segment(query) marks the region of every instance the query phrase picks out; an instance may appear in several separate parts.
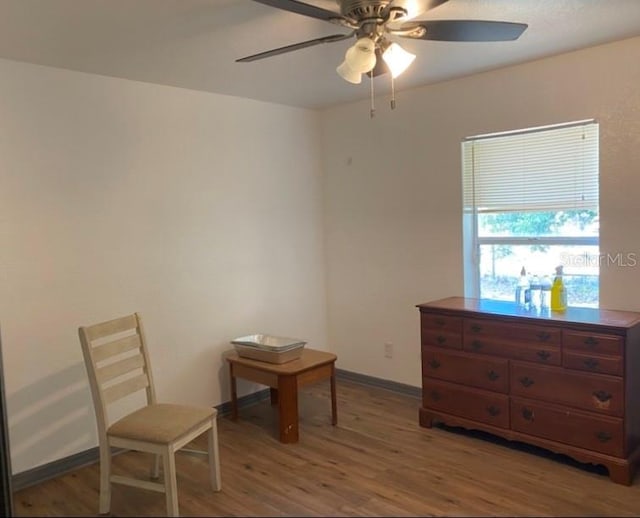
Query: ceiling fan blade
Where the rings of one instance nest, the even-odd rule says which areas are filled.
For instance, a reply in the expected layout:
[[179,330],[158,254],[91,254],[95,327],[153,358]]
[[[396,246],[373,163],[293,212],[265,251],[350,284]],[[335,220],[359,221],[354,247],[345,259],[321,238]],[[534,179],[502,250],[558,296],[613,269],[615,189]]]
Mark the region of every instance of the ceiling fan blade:
[[449,1],[450,0],[422,0],[424,5],[426,3],[425,10],[429,10],[439,6]]
[[402,36],[417,39],[441,41],[479,42],[510,41],[518,39],[528,26],[528,24],[498,21],[468,20],[430,20],[432,21],[409,22],[402,24],[398,30],[390,31],[393,33]]
[[347,26],[351,26],[346,19],[341,14],[295,0],[254,0],[255,2],[287,11],[306,16]]
[[429,10],[433,9],[449,1],[450,0],[392,0],[385,9],[387,13],[393,8],[401,8],[406,10],[410,18],[414,18]]
[[249,56],[236,60],[236,62],[249,62],[262,59],[281,54],[313,46],[324,43],[328,43],[345,40],[352,37],[353,33],[348,34],[337,34],[314,39],[274,49]]

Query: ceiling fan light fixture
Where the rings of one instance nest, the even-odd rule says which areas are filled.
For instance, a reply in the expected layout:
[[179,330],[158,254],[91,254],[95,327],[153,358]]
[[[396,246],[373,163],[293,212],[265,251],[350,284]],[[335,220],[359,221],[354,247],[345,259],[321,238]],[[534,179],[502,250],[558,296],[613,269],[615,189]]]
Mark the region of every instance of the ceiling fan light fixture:
[[386,36],[422,40],[453,42],[492,42],[517,40],[527,28],[527,24],[503,21],[475,20],[462,19],[458,20],[437,19],[433,20],[407,21],[424,12],[441,5],[450,0],[332,0],[333,9],[326,9],[316,5],[321,0],[253,0],[259,3],[293,13],[333,23],[352,30],[347,34],[334,34],[292,44],[237,59],[236,62],[249,62],[322,44],[348,40],[355,36],[358,40],[346,51],[344,60],[336,69],[337,73],[349,83],[358,84],[362,82],[362,75],[366,74],[371,80],[371,117],[375,112],[373,102],[374,78],[388,72],[391,76],[391,109],[395,108],[394,79],[403,73],[417,57],[390,40]]
[[383,59],[387,65],[394,79],[405,71],[411,64],[415,60],[416,56],[402,48],[400,45],[394,42],[389,45],[382,55]]
[[345,58],[345,63],[354,71],[362,74],[370,71],[376,66],[375,43],[370,37],[364,37],[357,40],[355,44],[346,51]]
[[345,80],[353,84],[360,84],[362,79],[361,78],[362,74],[353,70],[345,60],[336,68],[337,73]]

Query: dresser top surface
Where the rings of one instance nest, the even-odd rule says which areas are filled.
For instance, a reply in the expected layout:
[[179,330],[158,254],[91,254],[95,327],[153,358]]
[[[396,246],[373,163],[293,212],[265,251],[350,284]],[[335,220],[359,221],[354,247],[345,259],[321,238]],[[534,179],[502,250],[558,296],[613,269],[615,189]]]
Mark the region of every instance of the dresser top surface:
[[628,328],[640,324],[640,313],[636,312],[592,308],[570,307],[564,312],[551,312],[547,315],[535,313],[519,307],[514,302],[458,297],[451,297],[416,305],[419,308],[448,310],[479,314],[487,314],[499,316],[512,317],[548,322],[589,324],[623,328]]

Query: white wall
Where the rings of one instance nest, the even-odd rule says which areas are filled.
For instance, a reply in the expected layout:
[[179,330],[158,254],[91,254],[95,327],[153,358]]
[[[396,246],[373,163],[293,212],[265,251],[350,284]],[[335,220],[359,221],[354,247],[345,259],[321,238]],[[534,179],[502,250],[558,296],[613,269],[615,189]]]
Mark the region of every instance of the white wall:
[[[220,355],[233,337],[260,332],[307,338],[311,347],[327,349],[319,124],[316,112],[234,98],[0,60],[0,314],[14,474],[95,446],[95,422],[76,328],[139,310],[144,318],[159,399],[213,405],[229,400],[228,375]],[[241,395],[259,388],[247,383],[239,385]]]
[[[228,400],[228,376],[220,356],[232,337],[259,331],[305,337],[312,347],[337,351],[341,368],[417,386],[420,382],[418,303],[463,293],[461,251],[460,140],[469,135],[596,117],[601,131],[601,251],[640,253],[637,230],[640,226],[640,67],[638,38],[399,93],[397,110],[390,112],[385,99],[377,99],[377,117],[368,119],[368,101],[339,106],[322,113],[0,60],[0,315],[14,474],[95,446],[94,419],[76,327],[139,310],[144,317],[160,399],[212,405]],[[601,270],[601,306],[640,311],[640,269],[609,266]],[[383,342],[394,342],[394,358],[383,358]],[[241,384],[241,395],[257,389],[257,385]]]
[[[394,113],[388,107],[388,99],[376,98],[377,116],[370,120],[367,102],[338,106],[322,113],[326,200],[325,215],[329,320],[329,340],[342,368],[416,386],[420,386],[419,315],[416,304],[448,296],[463,295],[460,142],[465,136],[592,118],[600,122],[601,198],[601,253],[635,253],[640,260],[640,65],[640,37],[399,93]],[[640,264],[634,267],[603,265],[601,271],[600,307],[615,309],[640,310]],[[395,350],[393,359],[383,358],[383,343],[393,342]]]

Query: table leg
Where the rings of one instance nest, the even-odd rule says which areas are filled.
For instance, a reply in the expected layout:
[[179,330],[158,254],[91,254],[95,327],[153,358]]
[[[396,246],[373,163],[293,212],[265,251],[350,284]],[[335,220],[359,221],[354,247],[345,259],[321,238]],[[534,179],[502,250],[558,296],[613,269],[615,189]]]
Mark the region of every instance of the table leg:
[[280,375],[278,379],[279,417],[279,438],[282,443],[292,443],[297,442],[299,437],[298,428],[298,406],[297,377],[294,375]]
[[270,401],[272,406],[274,406],[278,404],[278,390],[274,388],[270,388]]
[[230,377],[231,399],[231,417],[234,422],[238,419],[237,392],[236,383],[236,378],[234,374],[233,364],[230,362]]
[[337,409],[336,386],[336,380],[335,363],[332,363],[331,370],[330,384],[331,390],[331,396],[332,418],[332,425],[337,425]]

